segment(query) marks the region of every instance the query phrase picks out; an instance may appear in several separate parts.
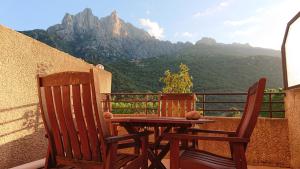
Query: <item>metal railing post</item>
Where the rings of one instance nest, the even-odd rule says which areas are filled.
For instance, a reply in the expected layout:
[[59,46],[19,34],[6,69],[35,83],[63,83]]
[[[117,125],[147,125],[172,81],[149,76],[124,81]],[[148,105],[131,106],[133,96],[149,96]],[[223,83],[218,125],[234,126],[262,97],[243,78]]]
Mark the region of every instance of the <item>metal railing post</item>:
[[272,93],[269,93],[269,117],[272,118],[273,117],[272,108]]

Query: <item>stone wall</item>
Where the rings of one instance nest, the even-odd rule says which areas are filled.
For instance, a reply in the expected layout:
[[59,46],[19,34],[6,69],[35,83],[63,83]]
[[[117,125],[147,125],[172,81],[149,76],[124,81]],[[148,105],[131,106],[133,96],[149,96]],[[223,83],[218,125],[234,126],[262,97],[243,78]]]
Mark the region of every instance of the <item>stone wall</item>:
[[[39,159],[44,158],[47,150],[47,143],[44,137],[44,131],[42,122],[37,104],[38,102],[36,80],[36,74],[47,74],[65,71],[89,71],[93,66],[66,53],[57,50],[33,39],[17,32],[0,25],[0,112],[0,169],[8,168]],[[101,92],[110,92],[111,80],[111,73],[104,70],[98,70]]]
[[[247,153],[247,158],[248,164],[253,165],[278,166],[277,167],[290,167],[290,152],[288,134],[288,126],[287,119],[283,119],[259,118],[258,122],[252,135],[251,140],[248,146]],[[203,129],[222,130],[231,131],[235,131],[239,123],[240,119],[238,118],[214,117],[209,119],[213,119],[216,122],[201,125],[197,126]],[[225,156],[230,156],[229,151],[229,147],[228,143],[221,142],[205,141],[199,141],[199,148],[214,153]],[[119,134],[125,134],[126,132],[123,128],[119,128]],[[125,115],[114,115],[117,116],[123,116]],[[127,116],[131,115],[126,115]]]
[[300,169],[300,88],[294,88],[296,89],[292,89],[286,90],[285,105],[286,117],[288,120],[289,134],[290,142],[289,140],[291,155],[291,167],[296,169]]

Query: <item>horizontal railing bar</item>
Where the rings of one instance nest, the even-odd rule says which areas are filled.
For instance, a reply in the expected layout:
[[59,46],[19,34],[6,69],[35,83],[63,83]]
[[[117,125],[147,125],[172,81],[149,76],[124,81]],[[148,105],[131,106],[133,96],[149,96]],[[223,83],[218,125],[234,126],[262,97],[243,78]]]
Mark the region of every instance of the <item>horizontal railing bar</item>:
[[238,92],[232,93],[228,92],[230,93],[194,93],[197,95],[247,95],[247,93],[240,93]]
[[[146,109],[145,107],[141,108],[127,107],[129,108],[125,107],[127,108],[119,107],[113,107],[113,109],[124,109],[122,110],[129,109],[139,109],[137,110],[142,109],[144,109],[142,110]],[[157,110],[157,108],[147,108],[149,110]]]
[[[158,100],[112,100],[109,102],[146,102],[144,103],[149,102],[158,102]],[[204,102],[200,101],[196,101],[196,103],[236,103],[240,104],[245,103],[247,102],[235,102],[231,101],[233,102],[227,101],[206,101]],[[274,103],[278,104],[280,103],[284,104],[284,102],[282,101],[276,101],[268,102],[270,101],[266,101],[262,103]],[[104,102],[106,101],[102,101],[100,102]]]
[[[209,93],[211,92],[199,93],[197,92],[194,94],[199,95],[247,95],[247,93],[245,92],[223,92],[221,93],[213,92]],[[155,95],[164,94],[162,93],[103,93],[101,94],[112,95]],[[270,95],[280,94],[285,95],[285,93],[283,92],[266,92],[264,93],[265,95],[272,94]]]
[[111,95],[157,95],[160,93],[102,93],[100,94]]
[[[133,102],[145,102],[143,103],[150,102],[157,102],[159,101],[154,101],[148,100],[150,101],[144,100],[112,100],[109,102],[130,102],[128,103]],[[106,101],[101,101],[104,102]]]
[[196,101],[196,103],[241,103],[239,104],[244,103],[246,102],[235,102],[231,101],[233,102],[229,101],[203,101],[205,102],[200,101]]
[[234,111],[234,112],[238,111],[243,112],[243,110],[237,109],[233,110],[225,109],[205,109],[205,111],[214,111],[225,112],[229,112],[227,111],[231,112]]
[[[245,110],[237,109],[233,110],[225,109],[205,109],[205,111],[216,111],[223,112],[238,111],[242,112]],[[272,112],[284,112],[284,110],[272,110]],[[269,110],[260,110],[260,112],[269,112]]]

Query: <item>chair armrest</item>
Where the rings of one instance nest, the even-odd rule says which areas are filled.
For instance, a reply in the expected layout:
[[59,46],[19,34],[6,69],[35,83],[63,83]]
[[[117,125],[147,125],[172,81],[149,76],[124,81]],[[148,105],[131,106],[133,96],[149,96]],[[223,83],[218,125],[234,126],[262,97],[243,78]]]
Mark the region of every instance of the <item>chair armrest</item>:
[[106,143],[110,144],[111,143],[115,143],[126,140],[133,139],[141,139],[139,138],[144,137],[148,135],[148,133],[146,132],[142,132],[135,134],[131,134],[116,136],[109,137],[105,138]]
[[202,136],[198,135],[182,134],[170,133],[165,135],[164,139],[173,140],[204,140],[219,141],[223,141],[241,143],[245,143],[249,142],[250,139],[237,137],[226,137],[208,136]]
[[195,128],[189,128],[188,131],[193,132],[209,133],[221,134],[234,135],[236,134],[236,132],[230,131],[215,130],[206,130]]

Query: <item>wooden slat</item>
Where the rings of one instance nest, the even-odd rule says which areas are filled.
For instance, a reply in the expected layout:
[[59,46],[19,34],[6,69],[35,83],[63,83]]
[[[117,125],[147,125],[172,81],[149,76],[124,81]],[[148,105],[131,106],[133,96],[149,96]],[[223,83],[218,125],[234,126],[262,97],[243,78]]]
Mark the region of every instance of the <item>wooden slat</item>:
[[41,87],[52,86],[53,86],[72,85],[84,83],[89,83],[90,79],[89,73],[85,72],[63,72],[59,73],[53,74],[40,78],[40,83]]
[[92,153],[92,159],[95,160],[100,160],[100,151],[98,136],[95,124],[95,122],[92,108],[91,95],[90,84],[83,84],[82,87],[83,91],[82,96],[83,94],[83,99],[84,111],[88,129],[89,137],[90,144]]
[[[56,161],[61,164],[66,165],[68,165],[64,167],[70,167],[70,169],[83,169],[81,168],[88,169],[102,169],[104,167],[102,162],[89,161],[83,160],[78,160],[62,157],[56,156]],[[61,168],[59,169],[63,169],[65,168]]]
[[162,100],[161,111],[161,116],[164,116],[162,117],[166,116],[166,100]]
[[167,105],[168,109],[167,112],[167,116],[172,117],[172,100],[167,100]]
[[125,165],[127,163],[131,161],[137,157],[138,156],[133,155],[123,154],[119,154],[118,156],[117,154],[117,159],[115,160],[113,164],[113,168],[118,169]]
[[179,117],[181,113],[179,109],[178,103],[179,104],[178,100],[173,100],[172,103],[173,106],[172,107],[173,116]]
[[74,85],[72,86],[73,98],[73,102],[74,112],[79,134],[81,146],[81,151],[83,155],[83,159],[86,160],[91,160],[91,151],[88,138],[87,130],[83,114],[82,107],[80,90],[80,86],[78,85]]
[[62,101],[61,88],[60,86],[57,86],[53,87],[54,100],[56,109],[56,113],[58,117],[60,127],[62,135],[63,144],[65,153],[66,153],[66,156],[71,158],[72,156],[72,149],[70,143],[69,135],[67,129],[65,120],[64,113],[62,105]]
[[103,114],[103,110],[101,104],[98,102],[100,98],[99,97],[100,91],[98,87],[100,86],[99,81],[94,79],[95,77],[93,71],[93,69],[91,69],[90,72],[91,82],[91,86],[90,84],[92,91],[91,89],[93,107],[94,115],[96,119],[96,123],[99,139],[98,144],[100,141],[100,146],[99,151],[97,148],[97,151],[101,152],[100,155],[101,160],[103,161],[107,161],[107,145],[104,140],[105,140],[105,137],[111,136],[111,135],[108,130],[108,126],[105,124],[107,123],[104,118]]
[[70,141],[73,152],[74,157],[77,159],[81,159],[81,155],[79,142],[77,134],[77,132],[74,125],[73,118],[71,110],[70,90],[70,86],[64,86],[62,87],[63,99],[63,109],[65,117],[67,129],[69,136]]
[[180,117],[185,117],[185,101],[184,100],[180,100],[179,102],[180,108],[180,113],[181,111]]
[[64,154],[62,142],[61,140],[59,128],[57,120],[55,113],[54,105],[53,100],[51,87],[46,87],[44,88],[45,92],[45,98],[47,105],[47,109],[49,120],[51,124],[51,129],[49,130],[53,132],[53,134],[56,150],[57,155],[64,156]]
[[164,100],[191,100],[193,99],[193,95],[189,93],[185,94],[186,93],[181,93],[179,94],[165,94],[161,96],[161,99]]
[[190,100],[186,100],[186,111],[188,112],[192,110],[192,100],[188,99]]

